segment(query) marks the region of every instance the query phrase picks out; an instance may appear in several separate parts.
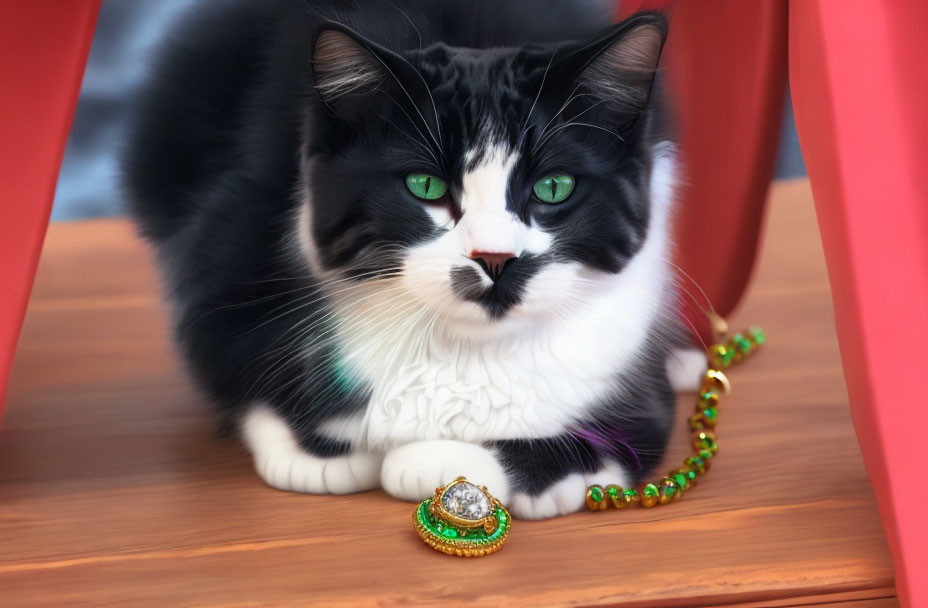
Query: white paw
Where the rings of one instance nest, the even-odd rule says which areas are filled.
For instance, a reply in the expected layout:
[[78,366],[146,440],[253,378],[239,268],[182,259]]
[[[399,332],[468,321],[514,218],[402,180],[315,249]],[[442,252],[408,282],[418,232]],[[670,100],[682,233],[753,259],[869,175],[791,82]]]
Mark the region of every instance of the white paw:
[[603,486],[613,484],[628,487],[630,477],[624,469],[616,464],[610,463],[595,473],[573,473],[554,484],[545,491],[537,495],[514,493],[507,506],[516,519],[544,519],[574,513],[584,508],[587,488],[594,483]]
[[358,452],[331,458],[322,458],[309,454],[300,447],[291,431],[284,421],[267,407],[257,405],[245,417],[242,424],[242,434],[246,444],[252,452],[257,472],[268,485],[282,490],[316,494],[346,494],[378,488],[382,456],[378,454]]
[[475,484],[487,487],[491,494],[505,504],[508,496],[508,482],[505,472],[491,451],[479,445],[450,440],[435,440],[407,444],[389,451],[384,458],[381,474],[381,485],[386,492],[399,499],[413,502],[422,500],[434,494],[436,487],[447,483],[462,475]]
[[694,392],[699,390],[703,376],[709,367],[705,352],[695,348],[686,349],[675,349],[667,359],[667,373],[674,391],[679,392]]
[[282,451],[271,451],[266,453],[256,453],[254,459],[256,470],[263,480],[269,485],[280,490],[314,494],[347,494],[374,489],[378,487],[380,467],[382,456],[371,453],[356,453],[330,458],[320,458],[304,452]]

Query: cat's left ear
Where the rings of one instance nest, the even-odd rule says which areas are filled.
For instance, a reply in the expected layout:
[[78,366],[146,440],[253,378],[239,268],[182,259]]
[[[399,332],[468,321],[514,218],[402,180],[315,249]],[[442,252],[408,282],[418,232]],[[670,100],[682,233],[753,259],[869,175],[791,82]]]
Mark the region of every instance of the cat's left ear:
[[592,42],[561,49],[561,53],[567,52],[556,64],[559,72],[569,79],[573,78],[574,88],[578,85],[612,111],[623,114],[636,114],[646,106],[667,34],[666,18],[659,12],[650,11],[638,13],[612,28]]

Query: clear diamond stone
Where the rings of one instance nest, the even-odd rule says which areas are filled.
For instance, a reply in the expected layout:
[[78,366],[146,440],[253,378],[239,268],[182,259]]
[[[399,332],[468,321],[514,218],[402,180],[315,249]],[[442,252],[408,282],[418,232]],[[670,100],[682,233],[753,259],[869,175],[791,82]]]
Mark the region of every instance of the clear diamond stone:
[[490,504],[485,494],[477,486],[465,481],[460,481],[445,491],[442,497],[442,505],[446,511],[462,519],[478,520],[483,518],[490,514]]

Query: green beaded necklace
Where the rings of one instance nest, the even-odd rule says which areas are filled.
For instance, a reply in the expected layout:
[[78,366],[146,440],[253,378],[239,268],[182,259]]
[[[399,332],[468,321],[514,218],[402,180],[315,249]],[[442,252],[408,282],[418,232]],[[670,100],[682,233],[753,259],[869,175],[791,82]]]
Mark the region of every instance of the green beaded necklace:
[[742,361],[757,350],[765,341],[765,333],[758,327],[752,327],[746,331],[733,334],[728,340],[724,339],[727,332],[723,319],[715,318],[712,325],[717,328],[717,343],[708,349],[710,368],[704,377],[697,401],[694,414],[689,417],[689,425],[692,432],[692,447],[695,453],[684,460],[683,467],[671,471],[657,483],[646,483],[638,489],[624,489],[620,486],[612,484],[605,486],[593,485],[588,488],[586,494],[586,504],[591,511],[606,510],[611,503],[618,510],[637,503],[648,508],[669,503],[677,500],[694,485],[699,476],[705,473],[718,452],[718,445],[715,431],[718,415],[718,406],[721,396],[730,392],[730,383],[722,370]]

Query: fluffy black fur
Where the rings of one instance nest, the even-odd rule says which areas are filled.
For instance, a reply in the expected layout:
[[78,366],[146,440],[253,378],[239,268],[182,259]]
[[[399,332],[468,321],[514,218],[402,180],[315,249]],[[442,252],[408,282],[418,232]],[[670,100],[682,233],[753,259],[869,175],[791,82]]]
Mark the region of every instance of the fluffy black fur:
[[[310,358],[293,356],[300,346],[293,332],[326,315],[321,287],[292,252],[295,209],[306,193],[301,171],[312,185],[315,242],[325,268],[362,279],[391,271],[398,262],[395,252],[435,237],[437,228],[403,184],[402,175],[424,166],[451,184],[445,204],[456,219],[463,213],[457,202],[467,150],[473,148],[487,120],[507,127],[489,135],[523,152],[511,181],[508,208],[528,223],[532,219],[555,235],[559,246],[549,260],[528,256],[514,261],[488,293],[476,292],[468,269],[455,278],[457,296],[479,302],[496,318],[520,301],[522,286],[545,262],[571,260],[608,272],[619,272],[646,239],[651,146],[665,137],[659,99],[649,73],[626,73],[620,87],[598,87],[611,44],[644,25],[664,36],[664,18],[648,12],[610,29],[612,2],[590,0],[306,0],[212,2],[177,26],[142,95],[125,159],[126,192],[141,231],[156,248],[175,310],[177,339],[196,379],[231,417],[256,400],[268,403],[287,419],[308,451],[325,457],[347,452],[352,446],[318,437],[314,430],[325,418],[366,408],[369,388],[343,378],[333,348],[321,348]],[[673,400],[662,368],[668,343],[655,339],[635,371],[635,403],[605,404],[572,434],[542,442],[509,441],[496,444],[519,484],[536,492],[573,470],[590,470],[611,448],[628,463],[639,452],[637,471],[644,474],[664,447]],[[328,96],[316,89],[331,67],[312,53],[326,32],[354,42],[386,68],[368,88]],[[576,194],[561,206],[540,205],[531,194],[532,184],[554,165],[578,176]],[[638,422],[610,432],[610,411],[644,411]],[[563,106],[578,85],[586,94]]]

